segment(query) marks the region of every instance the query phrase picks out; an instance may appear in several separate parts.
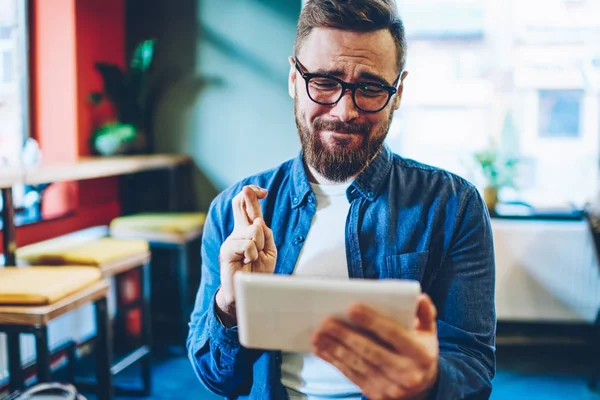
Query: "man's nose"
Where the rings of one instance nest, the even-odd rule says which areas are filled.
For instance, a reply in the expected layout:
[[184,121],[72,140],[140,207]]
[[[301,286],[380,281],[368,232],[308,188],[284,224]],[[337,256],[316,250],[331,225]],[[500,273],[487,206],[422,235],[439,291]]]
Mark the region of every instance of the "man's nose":
[[330,114],[336,117],[341,121],[350,121],[359,117],[359,112],[354,103],[351,90],[345,90],[340,99],[332,108]]

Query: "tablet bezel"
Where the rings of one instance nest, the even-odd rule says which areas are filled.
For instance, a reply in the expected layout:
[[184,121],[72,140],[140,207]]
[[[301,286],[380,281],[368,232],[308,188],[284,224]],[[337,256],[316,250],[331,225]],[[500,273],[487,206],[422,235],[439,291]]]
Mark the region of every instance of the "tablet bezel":
[[361,303],[371,307],[394,320],[407,329],[414,329],[417,303],[421,290],[420,282],[410,280],[390,280],[342,279],[237,272],[234,277],[236,303],[237,327],[240,342],[244,347],[257,349],[307,352],[311,351],[310,338],[325,317],[331,315],[351,324],[347,316],[347,310],[352,304]]

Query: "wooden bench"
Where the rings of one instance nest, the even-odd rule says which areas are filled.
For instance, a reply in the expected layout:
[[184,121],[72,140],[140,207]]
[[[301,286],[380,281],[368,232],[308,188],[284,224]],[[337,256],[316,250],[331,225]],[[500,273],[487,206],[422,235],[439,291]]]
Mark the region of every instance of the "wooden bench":
[[[24,333],[34,334],[36,346],[36,367],[38,382],[51,382],[51,356],[48,338],[48,326],[50,322],[67,313],[92,302],[95,306],[97,330],[95,351],[96,359],[97,394],[100,400],[113,400],[113,390],[112,375],[110,370],[112,351],[109,335],[107,300],[108,285],[96,268],[86,267],[8,267],[0,269],[0,331],[5,332],[7,337],[10,380],[9,387],[11,391],[22,391],[25,387],[25,380],[21,364],[20,335]],[[71,365],[70,371],[75,372]]]
[[[161,270],[161,278],[166,275],[175,277],[177,294],[177,310],[173,314],[172,309],[158,311],[158,307],[154,307],[155,327],[166,326],[166,331],[172,330],[173,323],[178,327],[175,336],[175,344],[185,347],[189,320],[193,302],[190,296],[190,282],[191,272],[189,258],[191,244],[201,239],[206,214],[201,212],[191,213],[148,213],[125,216],[114,219],[110,225],[110,236],[121,239],[142,239],[148,242],[153,253],[154,265],[158,259],[156,252],[163,248],[173,252],[176,260],[172,266],[155,265],[153,271]],[[170,270],[165,272],[164,268],[173,268]],[[175,321],[171,320],[173,315],[175,316]],[[195,266],[199,271],[199,265]],[[162,281],[157,279],[158,284]],[[161,303],[165,300],[161,299]]]
[[[151,350],[150,277],[149,270],[150,254],[148,242],[138,239],[118,239],[106,237],[94,238],[85,238],[69,235],[19,248],[16,253],[17,261],[21,264],[32,265],[51,265],[56,266],[79,265],[95,267],[104,278],[114,278],[117,288],[121,287],[127,272],[139,269],[141,276],[141,299],[130,303],[120,295],[121,291],[117,289],[116,307],[116,314],[113,320],[113,329],[120,337],[114,344],[116,352],[122,357],[111,366],[112,375],[116,375],[125,369],[139,361],[141,365],[141,376],[142,386],[139,390],[130,388],[116,387],[116,394],[133,394],[149,395],[151,391]],[[122,335],[125,329],[127,315],[131,310],[141,308],[141,332],[139,340],[129,346],[118,346],[127,341],[128,337]],[[91,388],[96,384],[79,382],[79,386]]]

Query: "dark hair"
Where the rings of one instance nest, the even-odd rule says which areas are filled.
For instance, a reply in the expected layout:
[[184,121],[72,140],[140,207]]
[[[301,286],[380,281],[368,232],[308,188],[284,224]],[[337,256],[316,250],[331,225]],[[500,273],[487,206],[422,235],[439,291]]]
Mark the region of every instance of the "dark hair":
[[303,43],[314,27],[329,28],[359,32],[370,32],[388,28],[396,44],[397,58],[400,72],[404,68],[407,48],[404,27],[394,0],[309,0],[302,10],[298,22],[294,51],[297,55]]

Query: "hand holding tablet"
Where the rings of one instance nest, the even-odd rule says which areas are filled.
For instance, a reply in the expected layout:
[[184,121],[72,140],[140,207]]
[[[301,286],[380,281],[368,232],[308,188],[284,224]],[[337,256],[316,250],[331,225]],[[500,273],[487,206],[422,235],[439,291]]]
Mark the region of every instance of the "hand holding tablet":
[[325,317],[332,316],[348,323],[347,311],[353,304],[363,304],[389,317],[407,329],[414,329],[417,303],[421,291],[419,282],[404,280],[363,280],[355,279],[345,280],[299,277],[283,275],[257,274],[239,272],[234,275],[237,320],[240,343],[248,348],[302,352],[311,352],[311,336],[317,331]]

